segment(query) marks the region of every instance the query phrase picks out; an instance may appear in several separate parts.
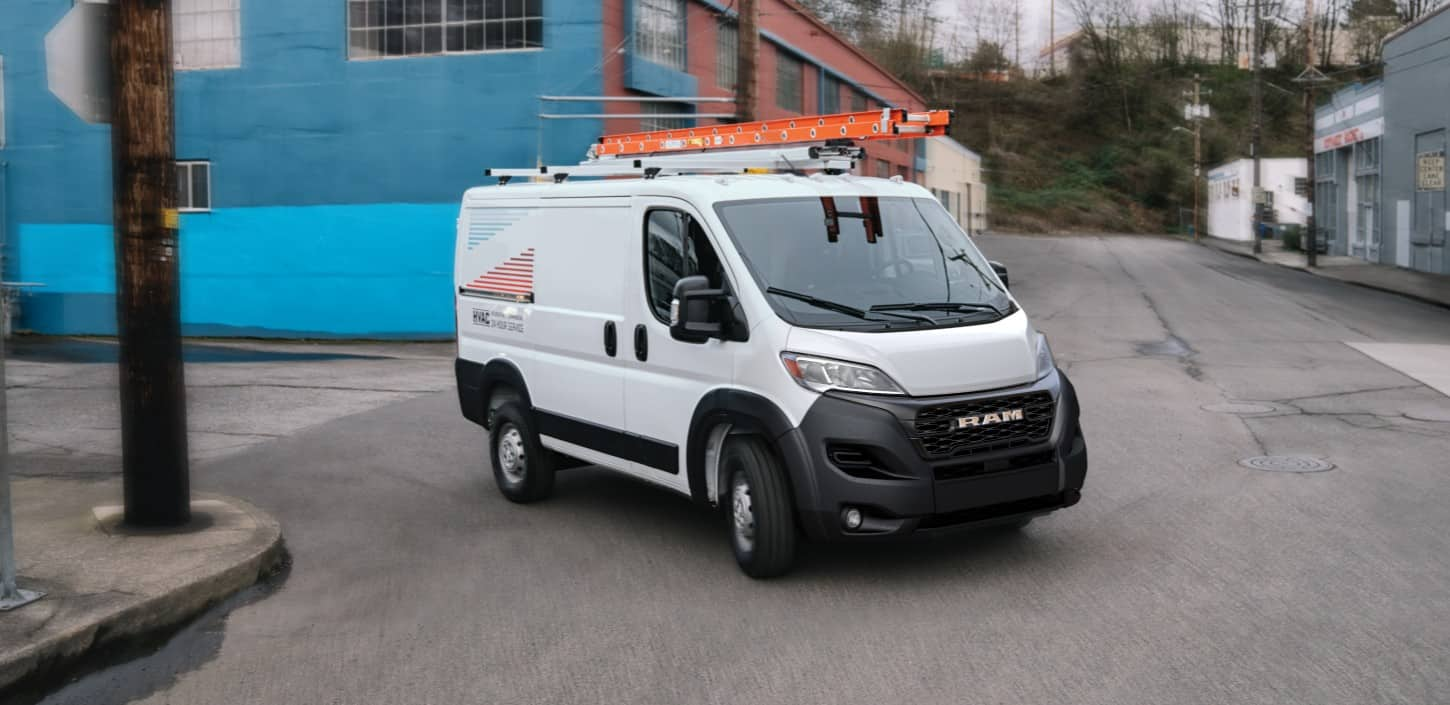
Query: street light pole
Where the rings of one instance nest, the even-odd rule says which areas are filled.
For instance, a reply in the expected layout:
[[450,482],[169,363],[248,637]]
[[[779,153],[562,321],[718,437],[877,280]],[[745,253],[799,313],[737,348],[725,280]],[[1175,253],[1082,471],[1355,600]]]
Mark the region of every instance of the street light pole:
[[176,165],[174,155],[174,102],[170,0],[117,0],[112,8],[110,41],[112,114],[113,200],[117,277],[117,323],[119,344],[123,482],[125,522],[133,526],[165,527],[182,525],[190,521],[189,480],[184,381],[181,354]]
[[1305,195],[1307,206],[1306,228],[1307,256],[1307,267],[1317,267],[1317,235],[1314,211],[1316,154],[1315,149],[1315,111],[1316,105],[1315,90],[1317,82],[1313,24],[1313,0],[1305,0],[1306,68],[1304,73],[1305,87],[1304,108],[1307,134],[1306,183]]
[[1253,210],[1251,240],[1253,253],[1258,254],[1262,252],[1261,231],[1262,210],[1260,186],[1261,182],[1260,147],[1262,124],[1262,104],[1260,34],[1260,0],[1254,0],[1252,6],[1251,47],[1253,120],[1251,144],[1250,150],[1253,161],[1252,200]]

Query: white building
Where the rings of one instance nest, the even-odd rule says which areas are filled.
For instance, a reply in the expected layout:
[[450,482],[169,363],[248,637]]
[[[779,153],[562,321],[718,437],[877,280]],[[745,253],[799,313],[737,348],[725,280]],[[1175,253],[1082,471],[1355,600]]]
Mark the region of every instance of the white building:
[[[1206,231],[1208,235],[1224,239],[1252,241],[1253,198],[1252,191],[1254,162],[1250,159],[1240,159],[1212,168],[1207,175],[1207,214]],[[1306,198],[1296,194],[1295,182],[1308,177],[1305,159],[1287,158],[1261,159],[1260,183],[1267,200],[1268,213],[1265,224],[1307,224],[1308,204]]]
[[931,191],[969,234],[978,234],[987,228],[986,210],[986,189],[981,172],[981,156],[947,136],[927,138],[926,143],[927,168],[924,175],[923,185]]

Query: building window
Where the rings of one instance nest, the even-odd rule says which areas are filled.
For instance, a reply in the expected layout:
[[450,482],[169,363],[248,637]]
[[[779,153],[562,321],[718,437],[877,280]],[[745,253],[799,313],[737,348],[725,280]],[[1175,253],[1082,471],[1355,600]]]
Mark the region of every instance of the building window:
[[210,183],[210,163],[205,161],[185,161],[177,163],[178,211],[194,212],[211,210]]
[[777,75],[776,98],[778,106],[783,109],[795,112],[803,112],[802,90],[803,68],[801,61],[794,57],[789,55],[782,51],[777,51]]
[[717,41],[716,85],[720,87],[731,90],[735,90],[737,79],[738,42],[738,26],[732,21],[722,18],[718,23]]
[[687,121],[692,118],[680,117],[669,117],[691,112],[688,104],[648,102],[641,104],[641,113],[660,116],[641,119],[641,131],[671,130],[682,129],[689,127]]
[[686,14],[685,0],[635,0],[635,51],[640,57],[675,70],[684,71],[686,67],[685,42],[686,36]]
[[542,0],[348,0],[349,58],[354,60],[393,57],[529,49],[542,48],[543,21]]
[[861,112],[867,110],[867,99],[865,95],[858,90],[852,90],[851,99],[851,112]]
[[876,176],[882,178],[888,178],[890,174],[891,166],[886,160],[878,159],[876,163]]
[[835,77],[822,73],[822,98],[819,112],[823,114],[834,114],[840,112],[841,83]]
[[235,68],[241,65],[240,0],[173,0],[171,7],[173,22],[174,69],[181,70]]

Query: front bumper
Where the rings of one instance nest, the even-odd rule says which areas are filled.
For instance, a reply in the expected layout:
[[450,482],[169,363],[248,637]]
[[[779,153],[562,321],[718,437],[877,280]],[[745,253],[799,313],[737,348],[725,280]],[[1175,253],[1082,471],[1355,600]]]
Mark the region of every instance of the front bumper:
[[[820,396],[799,425],[779,438],[778,445],[790,473],[802,529],[815,539],[848,539],[930,532],[1019,520],[1070,506],[1079,500],[1087,468],[1087,450],[1079,425],[1079,409],[1074,387],[1060,370],[1031,385],[983,393],[923,398],[883,397],[833,392]],[[928,457],[916,439],[915,420],[920,409],[1033,393],[1048,392],[1055,401],[1051,429],[1046,438],[1012,447],[949,457]],[[846,531],[840,519],[845,507],[859,507],[866,519],[858,530]]]

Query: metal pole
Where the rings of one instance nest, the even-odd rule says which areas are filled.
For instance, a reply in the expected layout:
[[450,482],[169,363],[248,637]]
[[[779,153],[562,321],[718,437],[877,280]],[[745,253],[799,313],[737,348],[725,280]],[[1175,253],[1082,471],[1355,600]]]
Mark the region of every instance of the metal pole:
[[112,97],[113,211],[116,241],[117,302],[125,523],[135,526],[178,526],[190,521],[188,457],[183,369],[181,356],[176,165],[174,154],[174,102],[170,0],[118,0],[111,13],[111,93]]
[[1253,160],[1252,200],[1253,210],[1251,238],[1253,253],[1258,254],[1262,252],[1262,247],[1260,231],[1262,214],[1260,200],[1260,146],[1262,123],[1262,93],[1260,67],[1261,63],[1260,40],[1260,0],[1254,0],[1252,5],[1251,50],[1253,80],[1252,85],[1253,121],[1251,145],[1251,156]]
[[[17,574],[13,536],[13,519],[9,467],[7,409],[8,384],[5,369],[5,330],[0,330],[0,613],[23,606],[41,598],[45,592],[20,589],[17,584]],[[0,286],[0,305],[5,307],[0,316],[8,317],[8,290]],[[8,320],[0,321],[0,325],[8,329]]]
[[1194,149],[1193,220],[1194,242],[1198,243],[1200,239],[1200,185],[1202,180],[1201,173],[1201,126],[1203,118],[1200,113],[1201,97],[1201,78],[1199,74],[1194,74]]
[[1317,63],[1314,49],[1313,10],[1313,0],[1306,0],[1305,14],[1306,48],[1306,88],[1304,103],[1307,137],[1306,190],[1307,213],[1305,238],[1307,243],[1307,267],[1317,267],[1317,232],[1314,209],[1316,187],[1315,182],[1316,159],[1315,144],[1315,102],[1316,82],[1313,70]]
[[757,0],[740,0],[739,5],[738,45],[736,87],[736,116],[740,122],[752,122],[756,120],[758,95],[757,70],[757,57],[759,40],[758,27],[758,9]]

